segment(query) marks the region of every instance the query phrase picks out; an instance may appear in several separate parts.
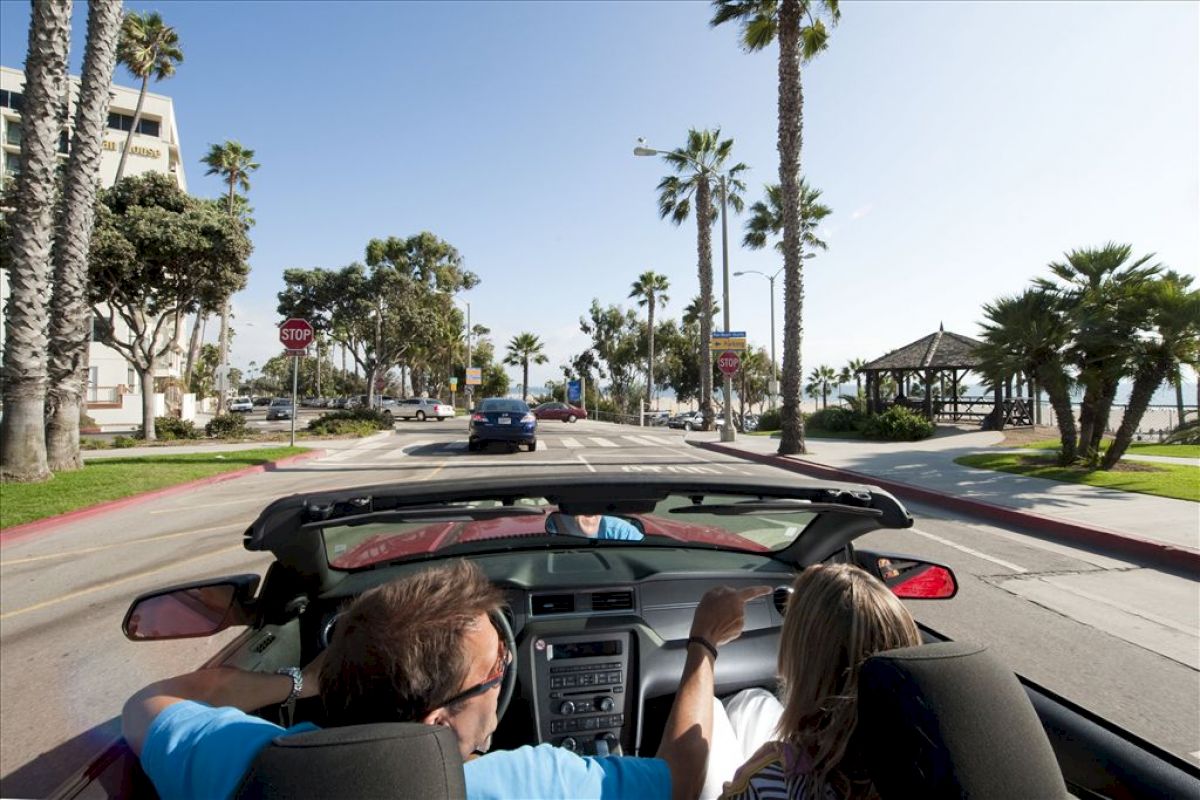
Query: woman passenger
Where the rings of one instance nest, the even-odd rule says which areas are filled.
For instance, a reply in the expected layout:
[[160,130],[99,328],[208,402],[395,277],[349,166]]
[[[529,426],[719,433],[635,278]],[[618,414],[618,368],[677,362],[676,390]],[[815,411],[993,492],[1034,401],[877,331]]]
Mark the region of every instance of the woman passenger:
[[865,755],[850,747],[857,720],[858,669],[869,656],[882,651],[919,644],[921,640],[913,618],[895,595],[881,582],[855,565],[813,565],[797,575],[785,614],[778,659],[781,702],[761,688],[737,694],[725,703],[731,728],[722,729],[724,714],[716,714],[705,795],[713,796],[722,772],[721,759],[746,759],[731,781],[725,782],[720,797],[735,800],[784,797],[799,800],[854,800],[876,796],[865,769]]

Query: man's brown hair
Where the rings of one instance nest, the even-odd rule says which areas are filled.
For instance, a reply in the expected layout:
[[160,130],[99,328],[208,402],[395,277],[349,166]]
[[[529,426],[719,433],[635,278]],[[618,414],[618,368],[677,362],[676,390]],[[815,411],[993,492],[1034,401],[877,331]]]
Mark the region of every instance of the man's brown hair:
[[330,724],[343,725],[414,720],[459,692],[470,670],[469,656],[464,645],[464,636],[482,614],[496,613],[504,602],[503,592],[491,584],[479,567],[462,559],[449,566],[433,568],[370,590],[359,596],[339,618],[321,672],[321,693]]

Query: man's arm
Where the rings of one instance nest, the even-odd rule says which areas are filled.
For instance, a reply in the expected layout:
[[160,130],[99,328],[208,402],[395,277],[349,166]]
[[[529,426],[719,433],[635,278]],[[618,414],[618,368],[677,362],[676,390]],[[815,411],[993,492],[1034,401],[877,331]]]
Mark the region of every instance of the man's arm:
[[[192,700],[216,707],[233,707],[246,711],[285,701],[293,688],[290,676],[271,673],[251,672],[228,667],[201,670],[156,682],[140,690],[125,703],[122,715],[122,733],[134,753],[140,756],[148,730],[156,717],[169,706],[184,700]],[[301,697],[313,696],[318,693],[319,671],[324,653],[304,669],[304,683]]]
[[[703,644],[691,643],[688,648],[679,690],[668,718],[657,756],[667,762],[671,772],[673,800],[695,800],[703,787],[713,724],[714,670],[715,658]],[[770,593],[770,586],[756,586],[738,590],[727,587],[716,587],[705,594],[696,610],[691,630],[691,637],[700,637],[716,648],[740,636],[744,623],[744,605],[750,600]]]

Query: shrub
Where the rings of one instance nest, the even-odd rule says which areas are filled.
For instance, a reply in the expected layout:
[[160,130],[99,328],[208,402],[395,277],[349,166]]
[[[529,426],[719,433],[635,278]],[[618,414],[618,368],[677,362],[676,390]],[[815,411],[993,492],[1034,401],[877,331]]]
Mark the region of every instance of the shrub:
[[230,413],[214,416],[205,426],[205,432],[207,436],[217,438],[233,438],[243,436],[247,433],[245,415]]
[[774,431],[781,429],[781,421],[779,409],[770,409],[762,413],[759,418],[757,430],[764,431]]
[[1189,422],[1179,426],[1164,439],[1164,443],[1173,444],[1200,444],[1200,422]]
[[169,416],[155,418],[155,434],[157,439],[167,441],[178,439],[192,439],[199,438],[199,434],[191,421]]
[[348,419],[333,419],[322,422],[318,421],[311,424],[308,429],[311,433],[323,435],[349,436],[358,437],[370,435],[378,430],[375,424],[369,421]]
[[137,445],[138,443],[136,439],[126,436],[118,435],[113,440],[112,447],[120,449],[133,447]]
[[107,449],[113,446],[110,442],[104,439],[94,438],[81,438],[80,443],[81,450],[96,450]]
[[831,432],[846,432],[858,430],[863,422],[862,416],[847,408],[834,407],[823,409],[814,413],[806,419],[806,427]]
[[902,406],[894,406],[883,413],[869,417],[863,425],[862,430],[864,438],[897,441],[914,441],[932,436],[935,430],[934,424],[916,413]]
[[[393,415],[387,410],[356,408],[356,409],[333,411],[322,415],[308,424],[307,431],[318,434],[336,434],[349,433],[353,430],[365,430],[367,434],[377,430],[393,429],[394,423]],[[359,423],[360,427],[344,425],[343,423]]]

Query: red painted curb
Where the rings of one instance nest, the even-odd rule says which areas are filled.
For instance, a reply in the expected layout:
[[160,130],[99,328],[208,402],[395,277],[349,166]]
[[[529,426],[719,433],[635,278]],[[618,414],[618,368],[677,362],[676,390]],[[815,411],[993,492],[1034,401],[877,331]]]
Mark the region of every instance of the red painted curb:
[[103,502],[84,508],[10,527],[0,531],[0,548],[45,532],[60,525],[151,500],[172,495],[251,474],[272,471],[279,467],[323,456],[326,452],[322,448],[286,457],[280,459],[174,485],[131,496]]
[[775,454],[763,454],[745,451],[710,442],[691,442],[695,446],[818,478],[878,486],[900,497],[971,514],[1008,524],[1030,528],[1044,535],[1073,544],[1102,548],[1129,556],[1147,565],[1177,571],[1182,570],[1194,576],[1200,576],[1200,551],[1146,539],[1120,532],[1058,519],[1034,512],[1018,510],[981,501],[950,495],[903,483],[851,471],[798,460]]

